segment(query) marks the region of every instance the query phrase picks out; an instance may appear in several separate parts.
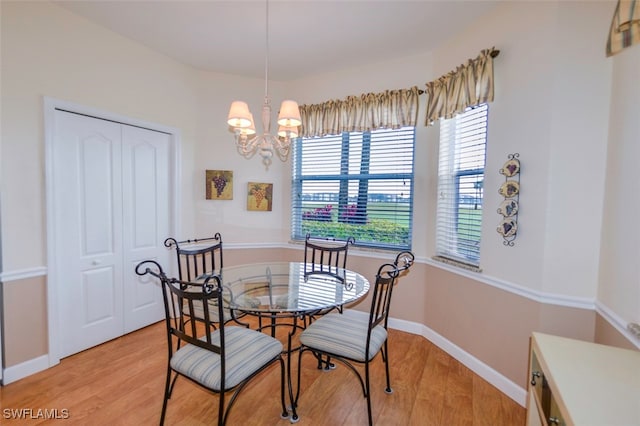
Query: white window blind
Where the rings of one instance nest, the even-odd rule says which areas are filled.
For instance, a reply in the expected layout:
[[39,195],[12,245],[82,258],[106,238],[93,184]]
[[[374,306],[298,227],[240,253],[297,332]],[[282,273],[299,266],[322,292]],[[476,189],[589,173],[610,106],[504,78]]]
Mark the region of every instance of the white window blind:
[[394,130],[379,130],[361,133],[355,132],[317,138],[300,138],[295,141],[292,162],[292,240],[303,240],[307,234],[344,239],[353,236],[357,245],[385,248],[411,248],[411,238],[413,197],[413,163],[415,132],[414,126]]
[[482,104],[478,106],[469,108],[451,119],[441,120],[440,127],[440,151],[439,155],[436,248],[437,256],[478,267],[480,256],[480,244],[482,217],[483,186],[486,148],[488,104]]

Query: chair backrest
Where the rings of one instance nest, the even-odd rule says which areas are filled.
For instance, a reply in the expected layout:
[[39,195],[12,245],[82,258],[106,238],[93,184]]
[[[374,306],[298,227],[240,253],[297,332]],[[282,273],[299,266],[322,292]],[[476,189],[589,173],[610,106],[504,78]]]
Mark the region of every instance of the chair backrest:
[[[141,276],[150,275],[159,279],[162,285],[169,354],[170,360],[174,352],[186,343],[189,343],[221,355],[221,366],[223,373],[225,368],[224,343],[224,323],[217,323],[210,313],[211,305],[215,304],[220,318],[223,314],[222,289],[219,275],[210,275],[201,282],[190,282],[167,277],[161,266],[154,260],[146,260],[139,263],[135,270],[136,274]],[[203,317],[198,321],[189,321],[188,312],[198,311],[203,312]],[[213,341],[212,335],[217,328],[220,340]],[[224,374],[222,374],[222,385],[224,390]]]
[[398,277],[412,266],[415,258],[412,252],[406,251],[402,251],[396,257],[394,263],[386,263],[380,266],[377,272],[374,287],[369,320],[369,335],[376,326],[381,324],[387,329],[388,318],[391,300],[394,286]]
[[409,251],[402,251],[397,254],[395,259],[394,264],[398,269],[401,274],[404,271],[409,269],[413,264],[415,260],[415,257],[413,253]]
[[187,281],[193,281],[204,274],[215,272],[219,272],[223,266],[223,254],[222,239],[220,233],[216,233],[214,237],[201,239],[178,241],[173,238],[167,238],[164,243],[167,248],[175,247],[176,256],[178,265],[178,276],[180,280]]
[[313,237],[307,233],[305,241],[305,251],[304,255],[305,271],[305,275],[312,273],[332,273],[331,267],[335,273],[335,268],[340,268],[345,269],[346,265],[349,245],[355,244],[355,240],[352,236],[345,240],[340,240],[331,238]]

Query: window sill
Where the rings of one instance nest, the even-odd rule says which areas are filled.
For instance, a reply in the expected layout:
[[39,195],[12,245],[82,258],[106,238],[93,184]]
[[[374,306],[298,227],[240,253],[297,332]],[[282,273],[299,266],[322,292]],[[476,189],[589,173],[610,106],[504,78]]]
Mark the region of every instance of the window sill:
[[468,271],[480,273],[483,270],[479,266],[473,265],[460,261],[445,257],[441,256],[433,256],[432,259],[436,261],[444,263],[448,265],[464,269]]

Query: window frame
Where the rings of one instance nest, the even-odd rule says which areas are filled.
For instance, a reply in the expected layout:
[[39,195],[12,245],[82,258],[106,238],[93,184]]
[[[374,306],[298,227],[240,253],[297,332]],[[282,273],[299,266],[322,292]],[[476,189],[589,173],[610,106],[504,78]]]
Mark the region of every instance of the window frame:
[[[341,142],[339,174],[302,174],[302,169],[305,158],[301,158],[304,141],[322,139],[324,138],[296,138],[292,143],[291,218],[291,241],[302,241],[307,236],[303,231],[304,201],[302,195],[303,182],[337,181],[339,185],[338,196],[338,212],[345,212],[345,207],[351,204],[348,200],[354,196],[349,193],[349,182],[355,181],[357,188],[355,221],[350,223],[357,225],[366,225],[366,223],[358,223],[358,217],[363,217],[361,204],[365,203],[364,213],[368,215],[371,211],[371,196],[378,193],[370,193],[370,183],[377,181],[404,181],[409,194],[407,201],[396,202],[407,206],[393,211],[406,212],[407,232],[400,234],[404,243],[393,244],[380,241],[366,241],[355,237],[355,246],[386,250],[411,249],[412,243],[415,174],[415,152],[416,126],[407,126],[396,130],[388,129],[360,132],[343,132],[339,135],[329,135],[325,137],[332,140],[340,138]],[[381,143],[388,150],[392,149],[393,138],[371,138],[375,132],[395,132],[396,137],[402,137],[403,147],[407,147],[410,140],[410,154],[406,154],[410,160],[402,165],[410,166],[410,172],[402,172],[380,171],[371,173],[371,155],[376,143]],[[355,165],[349,163],[352,144],[361,144],[361,152]],[[330,234],[319,235],[314,236],[343,239]],[[358,169],[358,173],[349,173],[349,167]],[[410,132],[410,136],[402,136]],[[313,161],[313,156],[307,161]]]
[[[436,224],[435,259],[476,271],[480,270],[482,231],[484,216],[484,190],[483,186],[486,172],[486,157],[488,137],[489,108],[487,102],[475,106],[469,107],[463,112],[449,119],[441,119],[438,164],[438,184],[437,188],[438,198],[436,209]],[[462,221],[460,211],[463,198],[460,190],[463,184],[461,180],[466,177],[479,176],[475,183],[480,182],[479,188],[474,187],[475,193],[473,198],[475,206],[473,210],[480,210],[480,214],[475,217],[475,224]],[[464,148],[468,148],[466,144],[472,142],[482,146],[482,161],[478,160],[477,155],[459,154]],[[463,132],[468,130],[464,126],[473,119],[482,120],[477,132],[480,136],[462,136]],[[466,160],[474,164],[474,161],[481,162],[482,167],[460,167]],[[470,248],[469,241],[472,237],[473,231],[477,233],[476,249]],[[446,157],[447,164],[442,165],[443,157]],[[457,241],[464,241],[460,245]],[[442,139],[447,136],[446,142]],[[445,173],[443,169],[449,172]]]

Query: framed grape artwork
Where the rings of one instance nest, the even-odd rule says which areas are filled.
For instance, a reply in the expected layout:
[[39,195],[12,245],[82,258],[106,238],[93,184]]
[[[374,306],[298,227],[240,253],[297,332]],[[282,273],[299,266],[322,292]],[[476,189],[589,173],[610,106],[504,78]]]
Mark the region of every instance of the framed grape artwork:
[[247,203],[247,210],[252,211],[272,211],[273,191],[273,184],[269,183],[248,182]]
[[206,170],[206,200],[233,200],[233,171],[217,170]]

